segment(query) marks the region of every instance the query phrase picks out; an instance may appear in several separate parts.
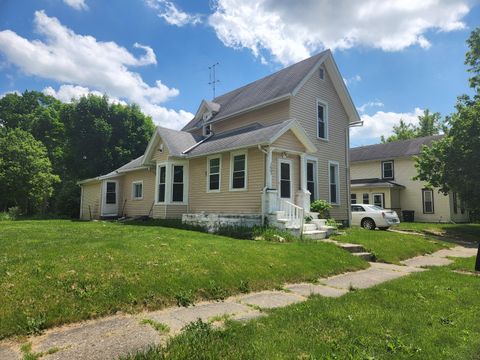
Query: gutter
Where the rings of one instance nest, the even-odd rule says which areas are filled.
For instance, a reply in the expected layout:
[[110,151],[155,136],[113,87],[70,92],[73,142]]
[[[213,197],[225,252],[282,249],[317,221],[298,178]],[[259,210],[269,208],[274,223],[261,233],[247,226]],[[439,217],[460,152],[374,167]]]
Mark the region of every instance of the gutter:
[[194,149],[204,142],[211,138],[214,134],[212,130],[209,135],[205,138],[201,140],[197,143],[187,149],[182,152],[182,155],[186,155],[186,154]]

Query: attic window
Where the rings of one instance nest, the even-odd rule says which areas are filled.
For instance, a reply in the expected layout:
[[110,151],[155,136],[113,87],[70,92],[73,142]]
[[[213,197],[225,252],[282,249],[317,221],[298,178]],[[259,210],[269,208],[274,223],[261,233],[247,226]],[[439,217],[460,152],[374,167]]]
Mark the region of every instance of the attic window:
[[319,78],[322,80],[324,80],[325,76],[323,67],[322,69],[321,67],[319,70]]
[[212,132],[212,125],[210,124],[208,124],[203,126],[203,136],[207,136],[211,134]]

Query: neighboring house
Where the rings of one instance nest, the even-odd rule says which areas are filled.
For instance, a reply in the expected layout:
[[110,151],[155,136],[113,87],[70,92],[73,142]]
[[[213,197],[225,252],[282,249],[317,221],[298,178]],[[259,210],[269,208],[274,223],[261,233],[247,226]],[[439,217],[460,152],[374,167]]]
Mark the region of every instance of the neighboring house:
[[239,222],[246,224],[261,223],[266,215],[273,214],[285,220],[301,220],[309,210],[311,200],[324,199],[333,204],[331,215],[338,220],[349,221],[349,188],[348,171],[349,125],[359,122],[359,117],[330,51],[323,52],[254,82],[220,96],[211,101],[202,101],[193,119],[181,131],[157,127],[143,155],[109,174],[79,182],[82,189],[80,218],[87,219],[115,216],[150,216],[156,218],[180,218],[192,222],[212,221]]
[[414,211],[415,221],[426,222],[467,222],[469,217],[458,197],[452,193],[446,196],[438,192],[438,189],[428,189],[422,181],[413,180],[417,173],[414,156],[420,154],[423,146],[429,146],[435,141],[440,139],[442,135],[426,137],[354,148],[350,149],[351,179],[351,204],[368,203],[395,210],[400,217],[403,210]]

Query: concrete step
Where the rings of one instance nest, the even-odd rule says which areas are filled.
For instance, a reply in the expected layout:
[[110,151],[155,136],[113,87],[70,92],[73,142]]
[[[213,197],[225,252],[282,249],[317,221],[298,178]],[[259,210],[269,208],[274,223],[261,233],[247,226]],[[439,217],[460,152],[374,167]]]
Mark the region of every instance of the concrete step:
[[326,226],[327,220],[323,219],[317,219],[313,218],[311,222],[315,224],[317,227],[321,227]]
[[310,231],[304,231],[303,234],[304,237],[310,239],[319,240],[324,239],[327,237],[327,233],[326,231],[318,230],[312,230]]
[[306,223],[308,224],[304,224],[303,227],[304,231],[311,231],[318,230],[317,227],[317,225],[312,223]]
[[357,244],[344,243],[340,243],[339,246],[343,249],[351,253],[360,253],[365,252],[365,248],[361,245]]
[[326,231],[328,236],[329,236],[335,232],[336,228],[332,226],[325,225],[323,226],[318,226],[316,227],[320,230]]
[[359,257],[367,261],[371,262],[375,262],[376,260],[374,255],[368,252],[354,252],[356,253],[352,253],[352,255]]

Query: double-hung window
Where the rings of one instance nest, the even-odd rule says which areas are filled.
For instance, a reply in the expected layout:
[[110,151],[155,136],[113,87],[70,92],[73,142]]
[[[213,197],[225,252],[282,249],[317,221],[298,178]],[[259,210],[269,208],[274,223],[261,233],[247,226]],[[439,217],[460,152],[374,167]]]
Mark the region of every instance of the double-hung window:
[[135,200],[141,200],[143,197],[143,181],[135,181],[133,182],[132,183],[132,199]]
[[318,138],[328,140],[328,109],[327,104],[318,100],[317,101],[317,136]]
[[216,192],[220,191],[221,167],[221,156],[216,156],[214,157],[209,157],[207,161],[208,162],[207,167],[207,191],[212,192]]
[[339,204],[340,202],[339,185],[339,166],[338,162],[329,161],[329,193],[330,203],[333,204]]
[[182,165],[172,165],[173,167],[173,171],[172,194],[172,202],[184,202],[184,166]]
[[247,187],[247,155],[245,151],[240,153],[232,153],[231,156],[230,166],[231,172],[231,182],[230,186],[231,190],[245,190]]
[[362,200],[363,204],[369,204],[369,193],[363,193]]
[[307,183],[307,189],[310,193],[310,201],[313,202],[316,198],[317,197],[316,190],[316,180],[315,182],[316,174],[316,163],[312,161],[307,161],[306,179]]
[[433,192],[433,190],[429,189],[422,189],[423,212],[425,214],[433,214],[434,212]]
[[394,179],[394,164],[393,160],[388,160],[390,161],[383,161],[382,164],[382,178],[385,179]]
[[166,196],[166,167],[167,166],[163,165],[162,166],[158,166],[157,172],[158,184],[157,198],[157,202],[161,203],[165,202]]
[[351,204],[356,204],[357,202],[357,194],[353,193],[351,193]]

